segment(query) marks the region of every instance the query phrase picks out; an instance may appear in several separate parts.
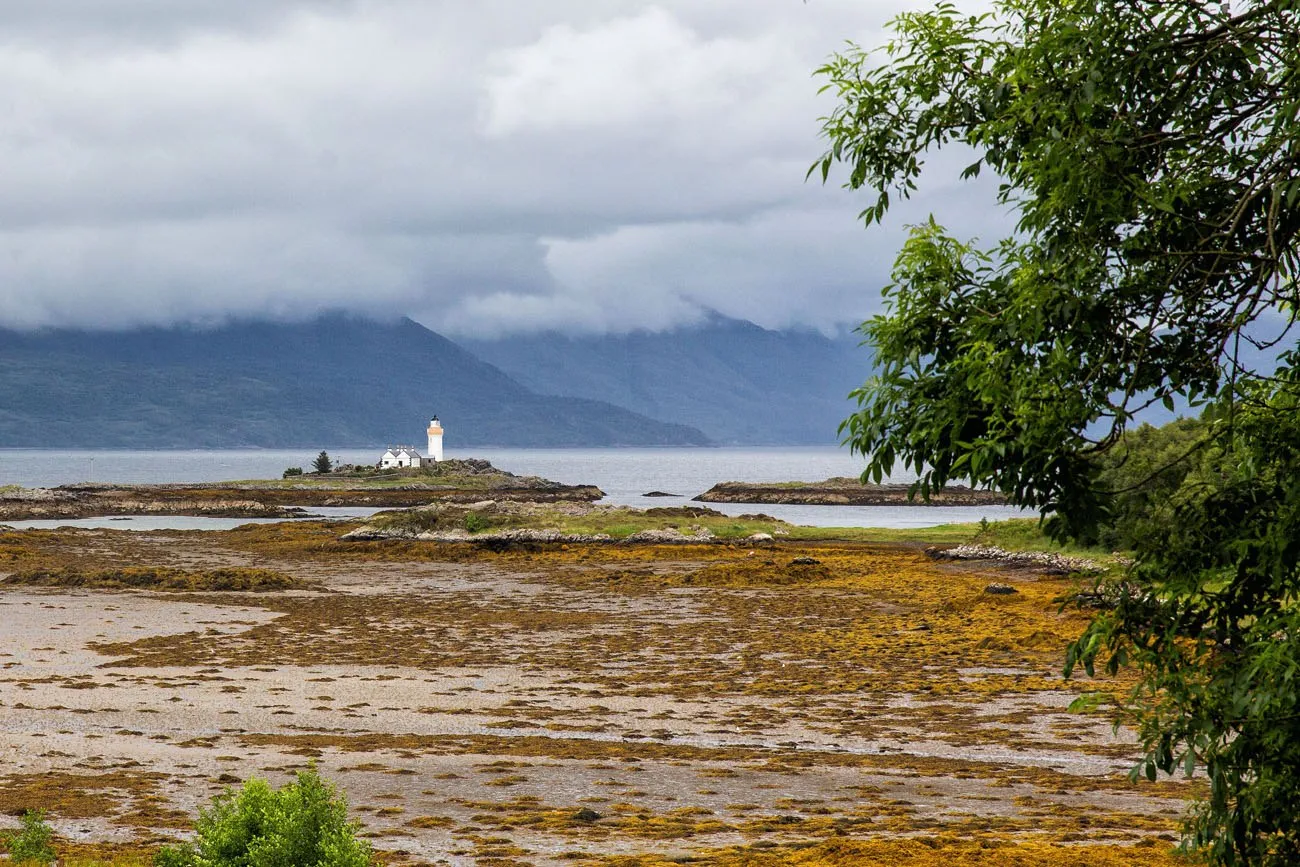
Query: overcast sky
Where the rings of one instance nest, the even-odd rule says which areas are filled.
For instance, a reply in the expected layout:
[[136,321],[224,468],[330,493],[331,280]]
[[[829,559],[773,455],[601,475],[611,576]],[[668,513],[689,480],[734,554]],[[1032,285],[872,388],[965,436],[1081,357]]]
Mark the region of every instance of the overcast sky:
[[327,308],[412,317],[444,333],[486,335],[545,328],[579,331],[658,329],[696,320],[706,308],[774,327],[854,324],[876,308],[904,224],[932,212],[959,232],[998,234],[989,191],[939,176],[883,229],[864,230],[856,218],[867,197],[802,179],[821,149],[816,118],[830,110],[810,72],[847,39],[877,45],[885,22],[909,0],[546,0],[44,0],[0,4],[0,326],[118,326],[269,316],[302,319]]

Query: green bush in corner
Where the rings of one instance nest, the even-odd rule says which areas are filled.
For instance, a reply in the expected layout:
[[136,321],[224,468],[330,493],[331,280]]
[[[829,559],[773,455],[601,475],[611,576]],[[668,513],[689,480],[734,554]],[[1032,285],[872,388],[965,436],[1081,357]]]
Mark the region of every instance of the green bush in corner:
[[313,766],[299,773],[295,781],[275,791],[264,779],[250,778],[239,791],[228,789],[216,798],[211,808],[200,810],[195,841],[165,848],[155,857],[155,867],[369,867],[372,862],[370,846],[357,837],[358,824],[348,821],[346,802],[333,786],[321,779]]
[[45,820],[45,813],[41,810],[26,810],[21,819],[22,825],[19,831],[7,836],[6,842],[11,862],[18,864],[50,864],[56,861],[57,856],[52,844],[53,831]]

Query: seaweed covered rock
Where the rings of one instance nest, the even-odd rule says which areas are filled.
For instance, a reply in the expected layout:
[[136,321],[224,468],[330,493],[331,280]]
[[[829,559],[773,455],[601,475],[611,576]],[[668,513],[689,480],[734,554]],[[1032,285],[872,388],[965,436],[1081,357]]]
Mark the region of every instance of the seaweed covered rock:
[[58,569],[32,569],[5,576],[0,584],[60,588],[131,589],[169,591],[221,591],[264,592],[294,589],[307,589],[313,586],[285,573],[258,568],[223,568],[195,571],[157,567],[135,567],[87,570],[66,567]]

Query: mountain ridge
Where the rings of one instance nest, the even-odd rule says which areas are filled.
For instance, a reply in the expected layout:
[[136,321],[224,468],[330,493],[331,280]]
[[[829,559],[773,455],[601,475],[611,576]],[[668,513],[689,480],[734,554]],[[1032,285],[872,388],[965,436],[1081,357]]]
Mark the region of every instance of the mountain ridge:
[[449,422],[448,442],[470,446],[532,446],[708,445],[708,437],[686,425],[654,420],[601,400],[540,395],[455,343],[407,318],[387,323],[332,313],[304,323],[238,322],[205,329],[193,326],[155,327],[116,332],[63,329],[0,332],[0,447],[124,447],[147,448],[312,447],[323,443],[373,445],[410,441],[431,413],[438,412]]
[[711,313],[702,323],[662,332],[639,331],[621,335],[571,336],[552,331],[490,340],[462,339],[460,344],[536,391],[614,402],[651,418],[670,418],[697,428],[719,444],[756,445],[837,444],[839,423],[857,408],[847,395],[862,383],[872,362],[856,336],[832,338],[812,330],[773,331],[749,322]]

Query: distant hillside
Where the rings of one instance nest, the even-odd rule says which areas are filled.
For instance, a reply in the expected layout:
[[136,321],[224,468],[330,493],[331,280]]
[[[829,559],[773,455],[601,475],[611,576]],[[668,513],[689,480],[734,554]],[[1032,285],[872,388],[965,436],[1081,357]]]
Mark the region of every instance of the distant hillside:
[[446,423],[449,448],[473,445],[529,446],[702,445],[708,438],[691,427],[648,418],[599,400],[542,396],[448,340],[409,320],[384,324],[333,315],[305,324],[243,323],[212,329],[178,328],[107,332],[52,330],[33,332],[0,331],[0,447],[309,447],[421,442],[428,415],[438,413]]
[[625,335],[572,337],[554,333],[460,342],[479,357],[496,365],[535,391],[609,401],[654,418],[691,425],[721,444],[830,444],[838,442],[837,427],[856,407],[846,396],[870,373],[870,356],[855,336],[832,340],[814,331],[770,331],[748,322],[714,316],[701,325],[663,333],[638,332]]

